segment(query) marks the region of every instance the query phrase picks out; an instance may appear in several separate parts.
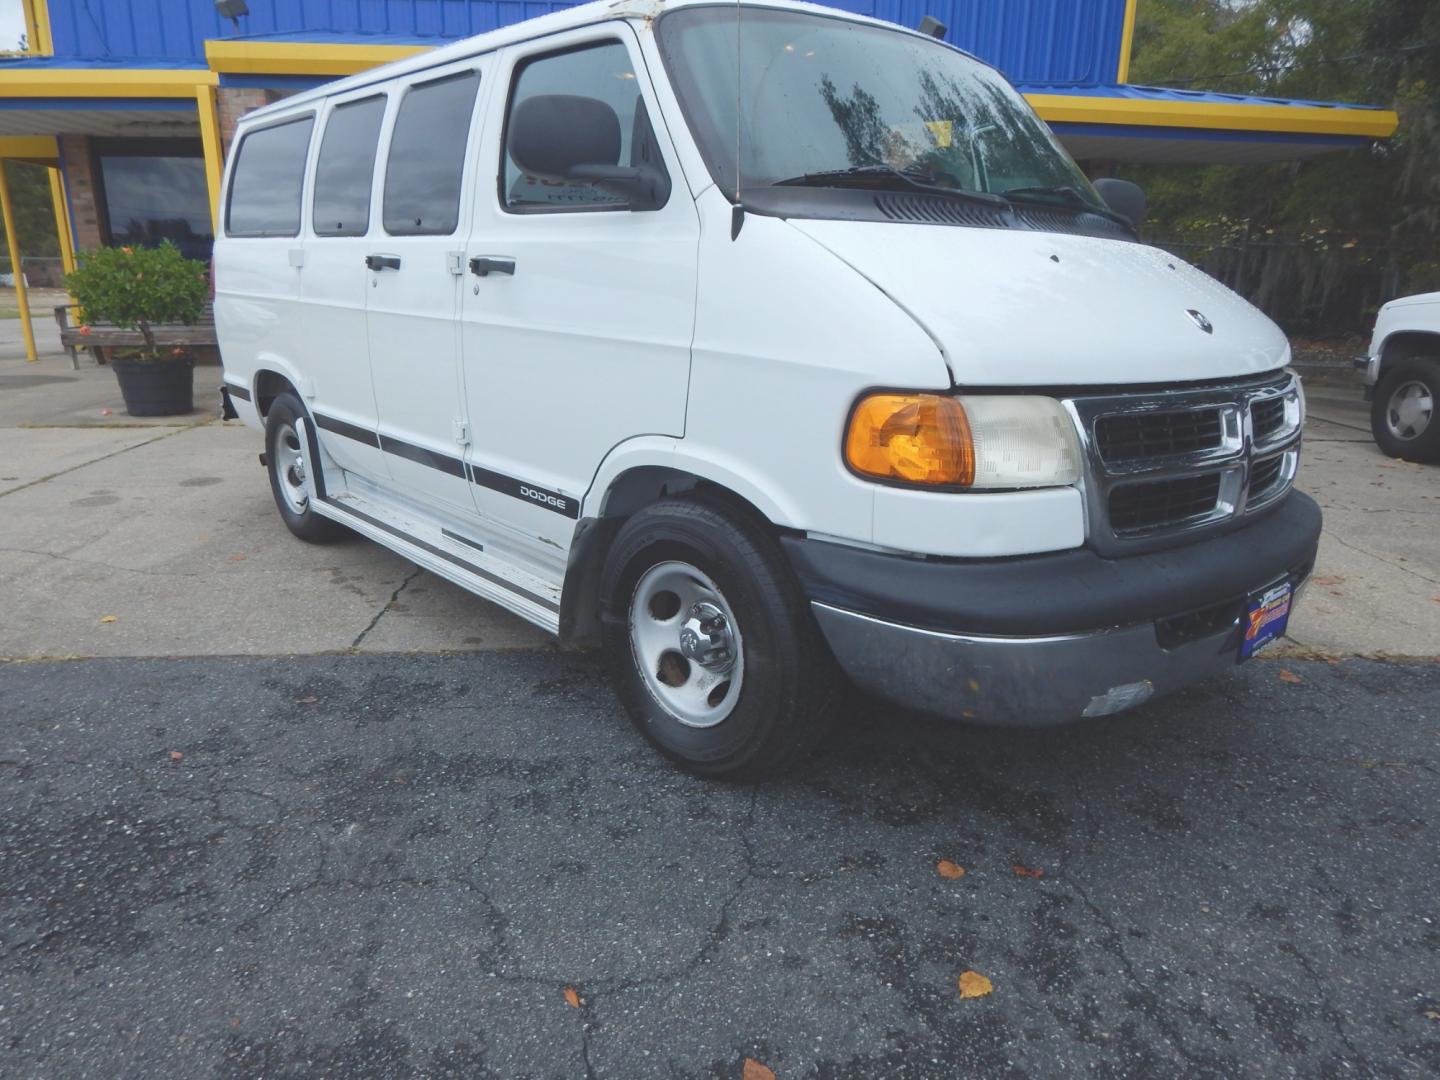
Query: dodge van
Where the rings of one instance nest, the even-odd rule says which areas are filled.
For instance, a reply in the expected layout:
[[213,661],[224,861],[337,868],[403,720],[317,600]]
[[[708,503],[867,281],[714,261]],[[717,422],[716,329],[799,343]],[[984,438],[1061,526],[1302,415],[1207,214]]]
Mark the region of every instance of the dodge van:
[[966,722],[1034,725],[1106,716],[1235,667],[1284,632],[1296,591],[1311,571],[1321,522],[1315,502],[1294,490],[1305,404],[1283,334],[1253,307],[1180,259],[1138,241],[1144,195],[1123,181],[1089,181],[1013,87],[992,67],[927,35],[824,7],[781,1],[621,0],[568,9],[292,95],[243,118],[228,161],[214,268],[226,411],[264,433],[264,463],[281,519],[304,542],[358,533],[570,642],[601,644],[635,726],[662,752],[700,774],[754,776],[783,769],[818,743],[848,684],[893,703]]

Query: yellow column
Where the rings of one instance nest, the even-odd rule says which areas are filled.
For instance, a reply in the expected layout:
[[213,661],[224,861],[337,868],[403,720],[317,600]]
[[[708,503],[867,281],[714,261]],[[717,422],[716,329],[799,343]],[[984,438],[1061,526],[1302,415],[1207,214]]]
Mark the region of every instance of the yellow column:
[[38,358],[25,285],[19,242],[16,231],[10,192],[3,159],[0,159],[0,216],[3,220],[10,260],[14,277],[16,295],[26,348],[27,359],[34,363]]
[[196,97],[209,197],[211,206],[212,226],[217,234],[219,230],[219,204],[223,170],[222,153],[215,86],[199,84],[196,88]]
[[75,253],[73,235],[71,231],[67,200],[61,170],[55,166],[48,169],[52,200],[63,271],[68,274],[75,269]]

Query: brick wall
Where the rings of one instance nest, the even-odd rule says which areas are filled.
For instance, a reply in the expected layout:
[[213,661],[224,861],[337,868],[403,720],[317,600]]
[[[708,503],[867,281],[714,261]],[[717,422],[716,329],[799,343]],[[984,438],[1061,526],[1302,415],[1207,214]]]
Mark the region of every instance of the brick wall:
[[98,218],[95,171],[88,137],[79,135],[60,135],[58,139],[60,156],[63,164],[69,199],[71,203],[75,245],[79,251],[101,246],[101,233]]
[[279,99],[280,95],[263,89],[227,87],[219,87],[217,91],[217,109],[223,153],[228,156],[238,120],[247,113]]

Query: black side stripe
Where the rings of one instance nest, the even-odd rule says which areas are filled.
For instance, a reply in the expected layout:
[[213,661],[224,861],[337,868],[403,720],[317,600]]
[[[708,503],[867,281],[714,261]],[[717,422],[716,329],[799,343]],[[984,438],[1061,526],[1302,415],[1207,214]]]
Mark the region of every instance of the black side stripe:
[[579,501],[573,497],[552,491],[472,464],[468,466],[472,481],[477,485],[536,505],[571,519],[579,519]]
[[380,449],[385,452],[463,479],[465,474],[464,464],[459,458],[446,455],[382,434],[378,437]]
[[461,458],[443,454],[384,434],[378,434],[356,425],[317,413],[313,417],[320,428],[380,449],[385,452],[440,471],[457,478],[467,478],[477,485],[535,505],[573,520],[579,518],[580,506],[577,498],[464,462]]
[[380,444],[379,436],[370,430],[341,420],[318,413],[313,413],[314,419],[317,426],[323,429],[353,440],[378,448]]
[[229,380],[225,380],[225,385],[230,395],[236,398],[247,402],[252,400],[251,392],[247,387]]
[[557,614],[561,611],[559,605],[548,598],[528,591],[453,554],[403,532],[384,522],[336,499],[324,498],[325,503],[336,507],[347,514],[352,515],[417,547],[436,557],[441,558],[508,591],[525,598]]

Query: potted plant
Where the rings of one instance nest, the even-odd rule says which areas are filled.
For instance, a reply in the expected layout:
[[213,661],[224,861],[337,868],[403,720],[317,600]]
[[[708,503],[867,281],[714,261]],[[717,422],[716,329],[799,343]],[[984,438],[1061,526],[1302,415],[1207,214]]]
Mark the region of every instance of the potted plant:
[[91,323],[106,323],[141,334],[139,346],[110,349],[110,358],[129,414],[135,416],[179,415],[193,410],[193,358],[187,348],[158,345],[154,331],[156,325],[194,323],[202,311],[208,292],[204,264],[184,257],[169,241],[152,248],[135,247],[99,248],[82,254],[79,267],[65,277],[67,287],[84,312],[83,335]]

